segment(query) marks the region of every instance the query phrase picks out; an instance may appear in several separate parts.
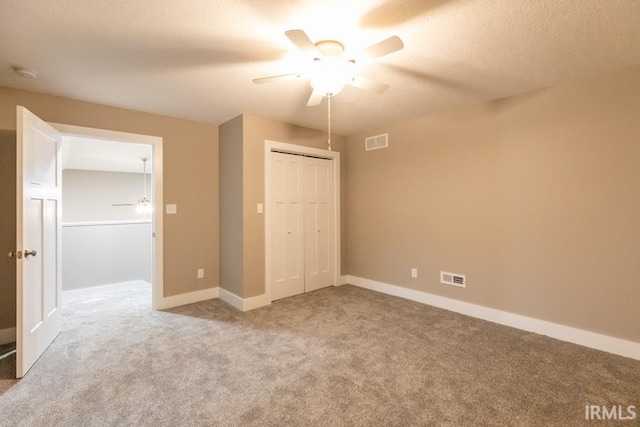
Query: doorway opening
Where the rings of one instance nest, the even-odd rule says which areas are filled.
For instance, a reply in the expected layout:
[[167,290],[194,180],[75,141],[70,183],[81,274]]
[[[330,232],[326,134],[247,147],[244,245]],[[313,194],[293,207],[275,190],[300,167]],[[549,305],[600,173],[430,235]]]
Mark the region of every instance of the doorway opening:
[[97,310],[95,302],[101,301],[100,309],[104,310],[127,303],[132,305],[151,304],[152,240],[152,222],[149,202],[153,176],[147,172],[152,165],[152,149],[150,145],[126,143],[115,141],[62,136],[62,236],[62,291],[64,307],[84,307],[91,301],[93,310]]
[[59,124],[51,125],[62,134],[62,282],[63,300],[66,306],[75,309],[88,300],[94,305],[103,309],[120,304],[149,304],[156,310],[162,297],[162,138],[150,136]]

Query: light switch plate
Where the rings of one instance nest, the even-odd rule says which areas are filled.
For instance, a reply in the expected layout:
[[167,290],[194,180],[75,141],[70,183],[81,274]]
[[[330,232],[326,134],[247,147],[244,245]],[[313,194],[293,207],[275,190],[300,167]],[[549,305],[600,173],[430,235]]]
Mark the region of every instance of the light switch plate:
[[263,205],[262,203],[258,203],[257,206],[257,213],[263,213],[264,209]]
[[175,204],[167,204],[166,207],[166,214],[177,214],[177,205]]

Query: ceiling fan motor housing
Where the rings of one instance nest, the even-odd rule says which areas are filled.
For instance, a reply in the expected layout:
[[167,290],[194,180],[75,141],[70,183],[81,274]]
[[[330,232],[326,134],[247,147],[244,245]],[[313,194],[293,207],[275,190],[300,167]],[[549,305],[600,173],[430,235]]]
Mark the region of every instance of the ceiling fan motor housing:
[[[322,57],[327,58],[331,57],[336,58],[341,58],[344,52],[344,46],[340,43],[336,41],[332,40],[324,40],[316,43],[315,45],[317,49],[320,53]],[[320,57],[315,59],[321,59]]]

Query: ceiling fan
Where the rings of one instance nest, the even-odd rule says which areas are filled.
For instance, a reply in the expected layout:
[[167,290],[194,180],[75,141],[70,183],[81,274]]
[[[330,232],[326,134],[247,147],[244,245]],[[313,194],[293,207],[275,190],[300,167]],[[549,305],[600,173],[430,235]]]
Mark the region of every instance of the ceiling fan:
[[313,90],[306,106],[314,106],[319,105],[324,97],[331,97],[336,95],[347,85],[378,93],[383,93],[389,85],[356,74],[356,59],[362,59],[373,60],[401,49],[405,46],[399,37],[393,36],[370,46],[353,57],[347,56],[343,44],[334,40],[324,40],[313,43],[306,33],[302,30],[289,30],[284,33],[300,51],[313,57],[313,61],[308,71],[253,79],[254,83],[259,84],[276,81],[302,78],[309,79]]

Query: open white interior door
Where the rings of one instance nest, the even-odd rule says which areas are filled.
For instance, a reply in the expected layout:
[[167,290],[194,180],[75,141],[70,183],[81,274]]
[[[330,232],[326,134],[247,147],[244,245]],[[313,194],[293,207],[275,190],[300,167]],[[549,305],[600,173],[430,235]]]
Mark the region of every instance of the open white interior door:
[[24,107],[18,106],[17,111],[17,320],[17,336],[16,377],[22,378],[62,330],[61,299],[60,237],[61,233],[61,169],[60,158],[61,138],[59,133]]

